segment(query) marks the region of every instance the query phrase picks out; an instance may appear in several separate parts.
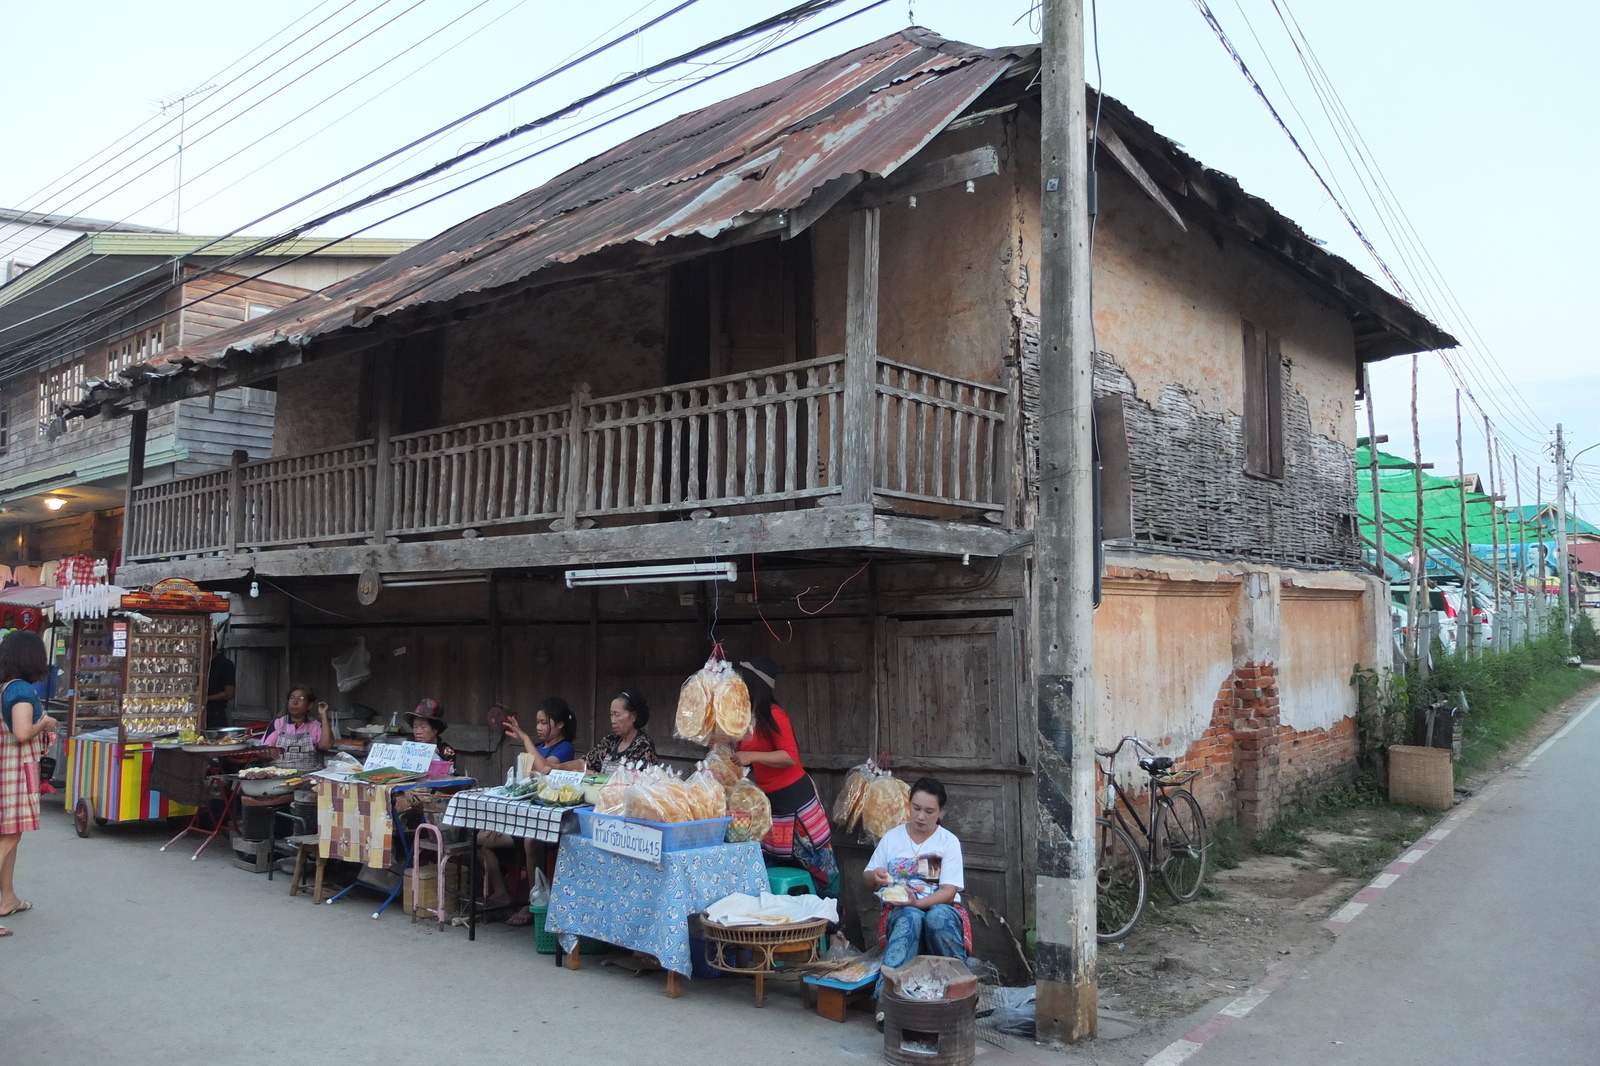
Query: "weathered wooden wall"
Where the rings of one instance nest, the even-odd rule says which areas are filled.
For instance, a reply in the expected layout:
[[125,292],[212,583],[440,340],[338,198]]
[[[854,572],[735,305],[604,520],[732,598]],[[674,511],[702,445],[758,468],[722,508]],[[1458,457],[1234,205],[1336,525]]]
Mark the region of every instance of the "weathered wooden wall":
[[[746,559],[734,587],[648,586],[568,591],[558,575],[503,576],[493,584],[387,589],[370,609],[356,603],[352,581],[292,585],[292,670],[282,668],[281,600],[263,609],[269,625],[240,625],[234,641],[258,646],[241,661],[240,706],[264,706],[266,696],[248,688],[270,682],[279,701],[288,676],[309,681],[327,698],[356,700],[389,715],[430,696],[442,702],[452,723],[482,723],[496,698],[530,716],[539,699],[560,694],[578,714],[580,750],[605,733],[607,701],[623,686],[642,690],[652,705],[651,733],[664,755],[687,767],[705,752],[672,736],[672,715],[680,682],[707,658],[712,624],[730,659],[766,655],[781,663],[777,700],[793,717],[805,764],[830,804],[849,766],[883,753],[908,781],[929,772],[945,781],[951,796],[948,822],[967,848],[968,891],[1021,929],[1032,894],[1027,857],[1033,736],[1025,706],[1021,561],[979,564],[841,561],[758,561],[759,603]],[[350,647],[363,636],[373,657],[373,679],[347,697],[337,696],[330,660]],[[870,907],[852,887],[871,850],[865,838],[840,838],[835,843],[852,897],[870,923]],[[977,927],[984,955],[1009,966],[1017,954],[999,924]],[[498,781],[517,749],[507,746],[492,756],[464,756],[467,772]]]

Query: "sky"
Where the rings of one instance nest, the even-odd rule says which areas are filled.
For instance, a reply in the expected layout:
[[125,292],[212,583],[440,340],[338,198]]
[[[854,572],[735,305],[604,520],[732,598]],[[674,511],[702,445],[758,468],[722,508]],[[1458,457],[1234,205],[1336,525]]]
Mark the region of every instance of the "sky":
[[[251,2],[56,0],[7,12],[12,139],[0,165],[0,205],[173,228],[196,234],[277,233],[555,110],[620,78],[779,12],[797,0],[692,0],[684,11],[438,137],[352,178],[350,174],[686,0],[291,0]],[[1600,168],[1591,119],[1600,91],[1591,43],[1600,37],[1600,4],[1554,0],[1512,8],[1470,0],[1210,0],[1211,10],[1272,102],[1415,304],[1464,342],[1458,352],[1419,358],[1419,407],[1424,457],[1440,475],[1455,473],[1455,389],[1465,384],[1467,471],[1487,469],[1481,407],[1493,419],[1508,486],[1514,454],[1523,472],[1524,502],[1532,502],[1534,464],[1552,476],[1547,447],[1559,421],[1574,451],[1600,442],[1600,366],[1586,322],[1600,273],[1585,243],[1600,220],[1585,178]],[[668,118],[898,30],[913,21],[949,37],[989,46],[1038,40],[1033,0],[890,0],[851,18],[874,0],[850,0],[780,36],[727,50],[653,77],[495,149],[412,190],[314,229],[316,235],[428,237]],[[1228,173],[1385,285],[1384,275],[1189,0],[1096,0],[1098,52],[1088,58],[1089,77],[1208,165]],[[1373,409],[1387,450],[1410,456],[1410,359],[1397,358],[1373,367]],[[1600,520],[1600,446],[1578,460],[1575,498],[1580,514]],[[1340,126],[1323,109],[1331,88],[1342,106]],[[184,94],[180,202],[177,98]],[[332,182],[334,187],[280,213],[271,213]]]

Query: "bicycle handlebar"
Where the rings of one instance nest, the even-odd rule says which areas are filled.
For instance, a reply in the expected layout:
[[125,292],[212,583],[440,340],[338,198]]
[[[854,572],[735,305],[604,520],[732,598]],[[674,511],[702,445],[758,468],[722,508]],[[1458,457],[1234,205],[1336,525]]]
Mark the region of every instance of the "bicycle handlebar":
[[1152,756],[1159,754],[1150,745],[1133,735],[1123,736],[1116,747],[1109,750],[1097,747],[1094,749],[1098,757],[1114,759],[1129,742],[1133,743],[1136,748]]

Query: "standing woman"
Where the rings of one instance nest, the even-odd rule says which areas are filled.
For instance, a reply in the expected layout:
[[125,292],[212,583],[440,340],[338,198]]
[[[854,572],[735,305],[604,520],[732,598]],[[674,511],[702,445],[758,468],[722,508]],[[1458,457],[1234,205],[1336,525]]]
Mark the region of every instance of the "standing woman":
[[831,846],[831,827],[813,781],[801,765],[798,746],[788,714],[773,702],[773,684],[779,668],[771,659],[759,658],[739,663],[734,669],[749,691],[754,731],[750,738],[740,743],[734,758],[742,765],[750,767],[755,784],[766,794],[772,808],[772,828],[762,842],[763,854],[786,865],[792,863],[807,869],[820,895],[837,897],[839,890],[838,869]]
[[[44,713],[43,704],[32,684],[46,678],[50,667],[44,645],[37,633],[17,629],[0,641],[0,681],[5,682],[0,704],[4,716],[0,726],[0,917],[7,917],[30,909],[32,904],[18,897],[13,886],[16,855],[22,833],[39,829],[39,800],[40,784],[38,760],[47,747],[57,725],[57,719]],[[0,937],[13,935],[9,928],[0,927]]]

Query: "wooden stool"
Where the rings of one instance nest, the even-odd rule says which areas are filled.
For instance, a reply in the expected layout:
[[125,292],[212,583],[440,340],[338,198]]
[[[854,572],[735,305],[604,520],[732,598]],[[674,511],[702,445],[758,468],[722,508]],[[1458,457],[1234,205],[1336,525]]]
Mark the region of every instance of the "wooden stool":
[[[296,847],[296,859],[289,892],[291,896],[297,895],[304,886],[308,854],[318,852],[318,837],[314,835],[289,837],[286,842]],[[316,858],[313,897],[312,903],[322,903],[324,877],[327,860],[318,854]]]
[[807,1008],[814,1006],[818,1016],[839,1022],[844,1022],[850,1007],[866,1008],[870,1006],[873,986],[878,978],[876,973],[854,982],[843,982],[828,978],[809,975],[802,978],[802,1001]]

